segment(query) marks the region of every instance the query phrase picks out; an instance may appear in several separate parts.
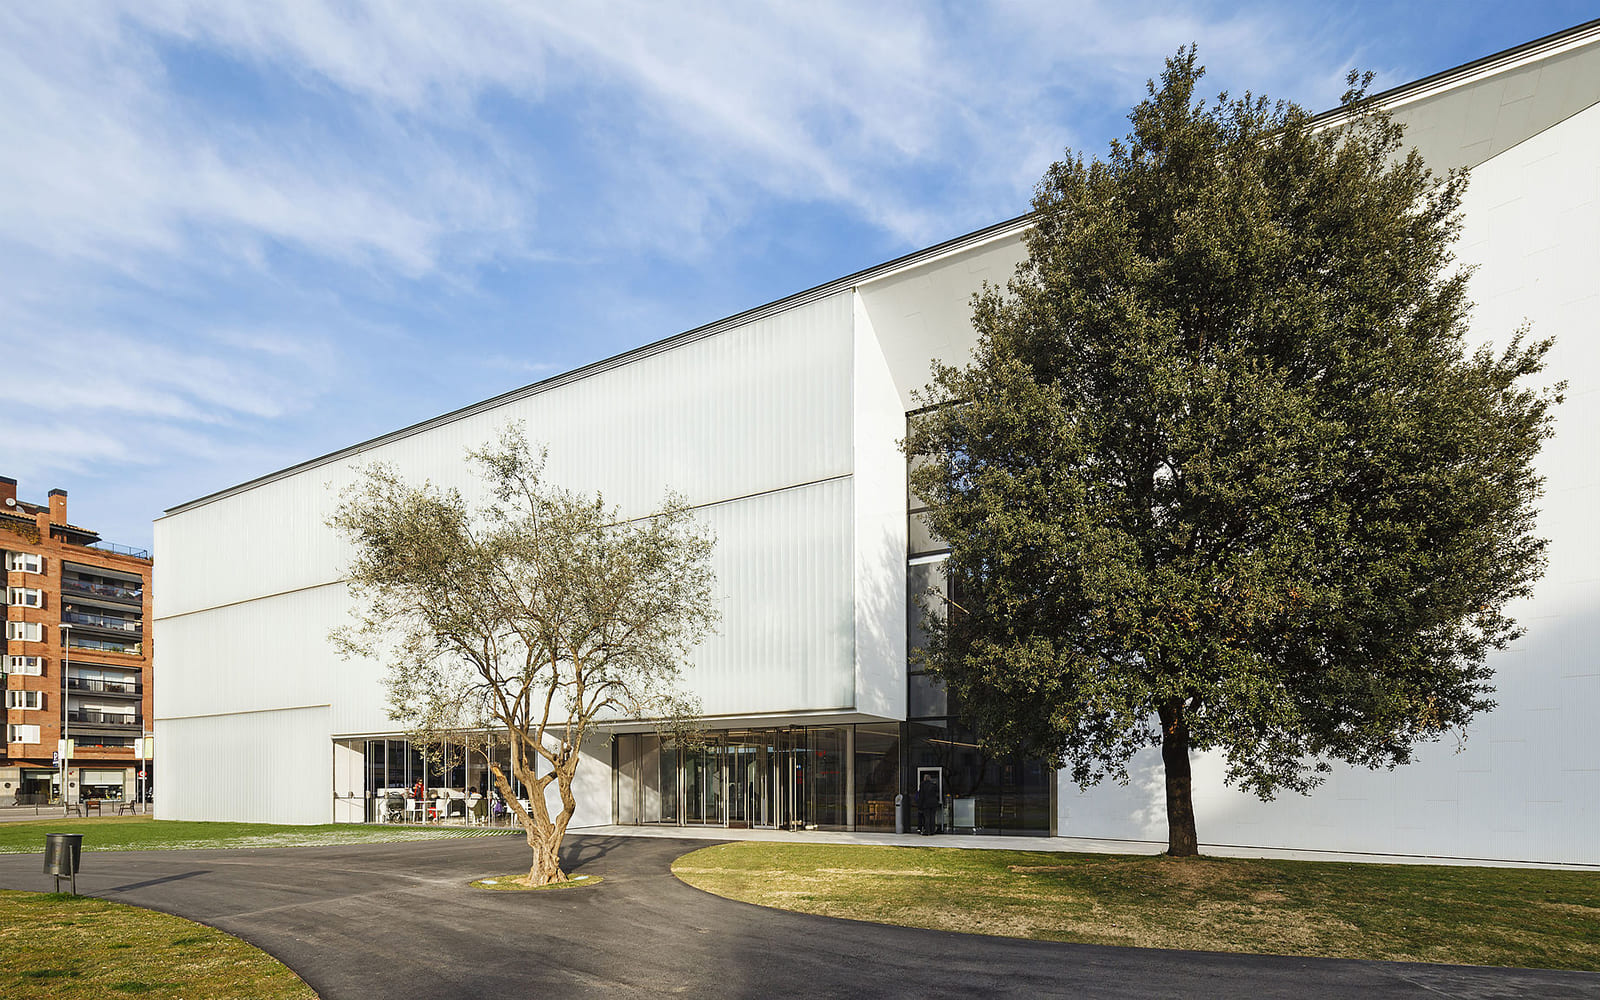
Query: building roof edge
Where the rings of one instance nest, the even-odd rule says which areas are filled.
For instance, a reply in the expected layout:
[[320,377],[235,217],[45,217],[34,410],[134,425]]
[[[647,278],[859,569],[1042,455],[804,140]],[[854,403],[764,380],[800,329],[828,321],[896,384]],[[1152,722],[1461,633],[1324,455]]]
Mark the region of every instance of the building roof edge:
[[1027,227],[1033,216],[1030,212],[913,252],[750,309],[507,392],[306,461],[166,509],[160,520],[280,479],[341,460],[393,442],[663,352],[853,288],[868,280],[942,257],[965,248],[998,239]]
[[[1386,90],[1369,96],[1364,103],[1387,109],[1393,109],[1478,79],[1486,78],[1528,62],[1600,40],[1600,19],[1595,19],[1521,44]],[[1312,119],[1312,124],[1323,124],[1339,120],[1349,114],[1349,108],[1337,107],[1317,114]]]

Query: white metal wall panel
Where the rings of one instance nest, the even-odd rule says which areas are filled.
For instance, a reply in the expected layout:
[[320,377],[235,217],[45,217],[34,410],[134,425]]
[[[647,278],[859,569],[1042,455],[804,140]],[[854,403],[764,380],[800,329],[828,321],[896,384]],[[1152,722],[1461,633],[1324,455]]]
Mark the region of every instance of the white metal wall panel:
[[971,296],[985,284],[1005,286],[1026,254],[1020,230],[954,253],[950,255],[863,283],[857,290],[861,308],[868,320],[900,394],[902,414],[916,407],[909,394],[929,382],[931,360],[937,358],[952,365],[968,363],[977,338],[971,324]]
[[906,462],[897,445],[905,430],[904,412],[893,376],[860,296],[855,305],[854,454],[853,492],[855,601],[856,709],[863,713],[903,721],[906,710],[906,634],[904,625],[907,596],[905,565],[907,551]]
[[1426,93],[1392,110],[1396,120],[1406,126],[1405,142],[1418,148],[1432,168],[1439,172],[1454,167],[1474,167],[1600,101],[1594,82],[1600,78],[1600,46],[1574,38],[1568,50],[1536,58],[1528,62],[1436,93]]
[[156,720],[156,733],[160,754],[160,792],[155,801],[157,819],[309,824],[332,821],[332,747],[326,705],[288,710]]
[[[571,829],[608,825],[612,822],[612,802],[611,741],[605,736],[596,736],[584,742],[578,767],[574,776],[573,792],[577,805],[569,825]],[[560,809],[559,793],[553,782],[548,791],[547,802],[554,816]]]
[[[1465,225],[1459,247],[1460,263],[1480,267],[1473,278],[1474,332],[1502,345],[1525,318],[1536,337],[1555,336],[1548,376],[1568,380],[1567,401],[1557,412],[1557,434],[1544,448],[1538,463],[1547,480],[1539,529],[1551,540],[1548,570],[1534,597],[1515,612],[1529,632],[1495,659],[1498,708],[1474,724],[1463,747],[1451,740],[1423,747],[1415,764],[1386,773],[1338,767],[1329,782],[1307,798],[1291,794],[1268,804],[1223,788],[1221,762],[1205,756],[1195,762],[1197,824],[1202,841],[1222,844],[1588,864],[1600,862],[1600,761],[1592,751],[1592,732],[1600,704],[1600,538],[1593,525],[1600,498],[1600,344],[1593,330],[1600,296],[1600,106],[1592,108],[1476,167],[1464,205]],[[1106,787],[1080,793],[1063,774],[1058,822],[1061,835],[1166,840],[1160,757],[1152,751],[1140,757],[1128,788]]]
[[313,704],[333,704],[331,723],[334,733],[384,731],[394,727],[387,721],[379,667],[368,661],[343,661],[327,639],[331,630],[346,623],[350,599],[343,584],[333,584],[175,617],[160,622],[160,681],[155,690],[156,718],[208,715],[218,712],[254,712]]
[[[719,539],[713,558],[723,619],[719,630],[695,651],[686,678],[710,714],[848,709],[853,705],[855,689],[849,478],[842,478],[702,508],[696,515]],[[331,703],[330,731],[343,734],[392,731],[378,662],[340,660],[326,637],[346,621],[350,602],[345,586],[335,584],[173,617],[161,622],[161,684],[157,686],[156,715],[161,718]]]
[[743,715],[853,708],[855,692],[853,578],[852,567],[851,480],[843,478],[706,508],[699,513],[719,538],[715,563],[723,616],[720,631],[697,650],[686,678],[708,715]]
[[[465,449],[482,445],[510,420],[524,421],[530,439],[550,445],[548,478],[582,491],[598,490],[630,516],[647,513],[670,487],[699,505],[850,473],[850,384],[852,297],[848,291],[697,341],[369,450],[364,459],[396,463],[412,478],[460,488],[470,496],[478,495],[477,482],[463,462]],[[324,522],[336,504],[336,490],[352,480],[351,460],[314,468],[156,521],[156,619],[162,620],[181,613],[331,582],[349,554]]]

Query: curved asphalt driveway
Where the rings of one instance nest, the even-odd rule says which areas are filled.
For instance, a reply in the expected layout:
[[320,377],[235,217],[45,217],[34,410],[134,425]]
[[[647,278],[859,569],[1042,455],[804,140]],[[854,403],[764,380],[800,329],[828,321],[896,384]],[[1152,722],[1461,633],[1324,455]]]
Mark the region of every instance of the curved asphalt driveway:
[[[508,837],[320,848],[84,854],[79,891],[175,913],[234,933],[283,960],[326,999],[389,998],[743,997],[895,997],[1294,998],[1600,998],[1600,975],[1129,949],[1023,941],[833,920],[736,903],[688,887],[669,874],[672,859],[706,841],[574,836],[565,853],[569,871],[604,876],[604,883],[592,888],[532,893],[471,890],[467,880],[525,868],[529,852],[521,838]],[[37,890],[49,887],[39,855],[0,856],[0,886]]]

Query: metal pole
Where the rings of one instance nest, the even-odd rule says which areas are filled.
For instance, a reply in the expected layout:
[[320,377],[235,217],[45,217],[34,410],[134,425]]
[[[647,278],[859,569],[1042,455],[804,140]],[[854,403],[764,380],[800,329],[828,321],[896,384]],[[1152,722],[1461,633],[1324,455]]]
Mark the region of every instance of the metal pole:
[[[149,734],[142,731],[140,739],[140,761],[138,787],[139,803],[141,812],[147,811],[145,791],[146,771],[146,751]],[[141,693],[141,708],[142,706],[142,691]]]
[[70,725],[67,696],[67,677],[70,665],[70,624],[62,623],[63,639],[61,667],[61,697],[62,738],[60,742],[61,758],[61,790],[64,819],[69,815],[68,774],[70,751]]

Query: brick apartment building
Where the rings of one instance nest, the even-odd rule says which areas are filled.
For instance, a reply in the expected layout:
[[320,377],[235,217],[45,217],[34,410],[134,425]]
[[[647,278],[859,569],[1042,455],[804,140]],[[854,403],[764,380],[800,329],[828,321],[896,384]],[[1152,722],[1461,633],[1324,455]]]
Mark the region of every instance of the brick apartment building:
[[152,561],[148,552],[104,544],[96,532],[68,522],[66,490],[51,489],[45,506],[18,500],[16,480],[0,476],[0,562],[5,584],[0,596],[5,618],[4,657],[0,659],[0,688],[4,688],[5,742],[0,749],[0,805],[61,802],[61,769],[55,758],[65,726],[70,745],[66,776],[68,802],[135,800],[140,790],[139,768],[152,713],[151,586]]

